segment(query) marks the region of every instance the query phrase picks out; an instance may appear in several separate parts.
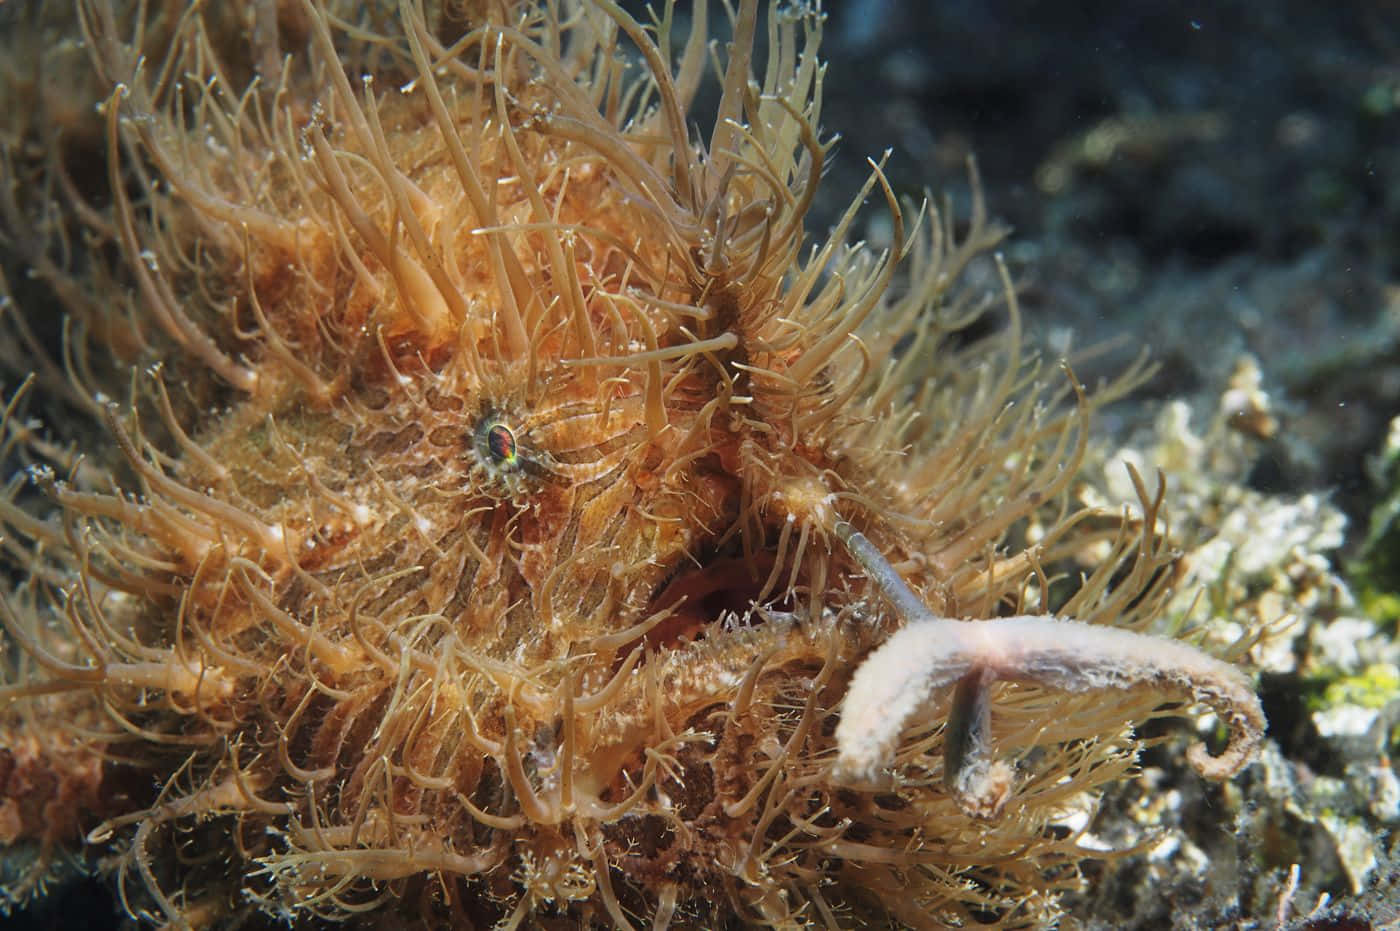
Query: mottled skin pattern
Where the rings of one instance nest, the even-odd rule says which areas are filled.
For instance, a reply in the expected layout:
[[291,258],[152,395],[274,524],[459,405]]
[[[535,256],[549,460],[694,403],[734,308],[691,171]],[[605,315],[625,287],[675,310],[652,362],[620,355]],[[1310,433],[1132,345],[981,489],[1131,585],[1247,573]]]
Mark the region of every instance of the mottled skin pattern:
[[[56,850],[91,845],[137,916],[178,928],[236,920],[256,910],[292,920],[389,912],[430,925],[851,926],[864,920],[931,926],[972,917],[1013,926],[1046,922],[1084,854],[1053,822],[1132,763],[1127,725],[1196,690],[1163,691],[1125,669],[1113,704],[1070,683],[999,685],[981,697],[998,708],[971,755],[1005,751],[995,808],[974,819],[943,785],[964,754],[942,755],[950,689],[934,689],[907,727],[882,737],[878,787],[833,772],[841,701],[855,668],[898,625],[926,616],[989,618],[1049,605],[1047,570],[1095,548],[1097,567],[1055,609],[1086,622],[1142,630],[1156,618],[1173,578],[1148,490],[1139,517],[1065,508],[1094,404],[1071,377],[1024,362],[1010,282],[984,254],[1002,235],[976,209],[967,229],[895,198],[879,169],[827,241],[805,243],[803,221],[831,145],[819,139],[818,15],[739,7],[731,44],[716,48],[721,103],[709,131],[695,131],[689,105],[710,64],[702,15],[689,39],[640,25],[612,4],[385,8],[298,2],[135,13],[94,0],[79,7],[100,87],[109,189],[95,208],[74,195],[64,222],[87,229],[91,276],[50,263],[38,270],[115,377],[95,375],[80,353],[66,389],[40,364],[38,391],[72,391],[111,441],[82,467],[20,416],[21,390],[5,416],[5,451],[37,462],[0,500],[7,552],[21,576],[1,603],[13,653],[0,721],[0,841],[35,845],[36,865],[8,893],[28,895]],[[894,219],[891,249],[847,244],[861,201],[873,192]],[[999,300],[1012,310],[1007,334],[954,348],[952,337]],[[62,799],[62,820],[21,814]]]

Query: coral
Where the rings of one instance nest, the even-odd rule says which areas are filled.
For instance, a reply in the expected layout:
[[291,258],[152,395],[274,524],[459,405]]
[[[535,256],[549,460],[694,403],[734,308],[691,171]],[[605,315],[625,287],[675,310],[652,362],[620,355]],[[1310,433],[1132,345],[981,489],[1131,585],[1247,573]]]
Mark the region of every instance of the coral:
[[[1271,738],[1250,776],[1216,798],[1175,777],[1172,761],[1160,755],[1146,762],[1137,776],[1108,792],[1105,808],[1083,839],[1112,849],[1152,839],[1152,853],[1090,891],[1073,908],[1106,925],[1130,921],[1147,928],[1175,911],[1190,911],[1202,927],[1271,916],[1263,904],[1293,898],[1304,915],[1312,903],[1339,898],[1353,906],[1386,900],[1384,859],[1400,813],[1400,786],[1393,772],[1400,648],[1340,575],[1337,554],[1347,536],[1347,518],[1327,495],[1293,489],[1262,490],[1249,484],[1258,460],[1295,440],[1293,416],[1274,417],[1258,362],[1245,356],[1222,384],[1204,386],[1196,408],[1214,412],[1204,428],[1193,427],[1190,404],[1177,400],[1164,405],[1155,423],[1137,430],[1125,445],[1086,465],[1078,498],[1101,508],[1137,501],[1138,492],[1125,469],[1160,470],[1175,509],[1169,537],[1180,552],[1181,582],[1163,612],[1169,624],[1195,627],[1205,645],[1235,643],[1246,630],[1257,632],[1249,648],[1250,664],[1262,672],[1271,701]],[[1233,836],[1217,830],[1221,805],[1240,814]]]
[[[28,463],[0,494],[4,549],[16,572],[0,613],[12,645],[0,694],[0,760],[42,779],[6,777],[0,811],[7,842],[40,844],[35,868],[8,893],[20,898],[59,848],[93,847],[137,918],[182,927],[240,920],[257,911],[290,921],[390,910],[428,924],[728,925],[1045,924],[1087,856],[1064,816],[1135,765],[1134,723],[1203,701],[1234,731],[1219,757],[1191,748],[1198,770],[1228,777],[1250,760],[1264,725],[1258,702],[1228,659],[1149,633],[1174,591],[1176,560],[1159,529],[1163,498],[1132,473],[1134,508],[1073,508],[1069,498],[1095,408],[1133,386],[1140,370],[1089,395],[1068,371],[1047,373],[1022,351],[1018,305],[979,199],[961,236],[945,211],[899,202],[878,163],[827,239],[808,249],[803,226],[832,146],[820,138],[819,11],[739,3],[725,49],[709,48],[703,3],[680,43],[672,6],[646,26],[608,0],[574,5],[276,3],[124,9],[84,0],[78,16],[103,94],[97,127],[107,151],[89,197],[40,152],[62,150],[59,131],[6,158],[8,240],[36,215],[52,240],[13,249],[72,320],[63,367],[42,356],[23,316],[8,317],[35,368],[3,415],[4,458]],[[85,411],[99,437],[83,459],[24,414],[35,400]],[[881,194],[894,235],[883,253],[848,239],[863,200]],[[693,104],[712,65],[720,91],[709,135],[694,131]],[[1010,325],[978,340],[969,327],[1000,304]],[[1083,579],[1061,577],[1087,551],[1098,559]],[[38,803],[67,814],[44,822],[23,816]]]
[[1181,581],[1164,613],[1172,625],[1198,627],[1206,642],[1226,647],[1253,631],[1249,664],[1266,673],[1292,673],[1299,660],[1298,639],[1308,633],[1309,623],[1327,619],[1354,606],[1329,554],[1344,543],[1347,519],[1334,503],[1318,492],[1268,493],[1249,486],[1250,473],[1278,429],[1268,397],[1259,387],[1262,376],[1254,358],[1241,357],[1215,400],[1213,414],[1203,430],[1193,427],[1191,406],[1181,399],[1166,403],[1152,425],[1084,470],[1085,482],[1076,492],[1081,503],[1095,507],[1127,507],[1139,497],[1129,471],[1160,472],[1175,508],[1170,542],[1180,550]]
[[1369,528],[1359,556],[1348,570],[1372,616],[1384,621],[1400,620],[1400,559],[1397,555],[1397,533],[1400,528],[1400,416],[1391,420],[1383,448],[1368,464],[1372,480],[1381,491],[1381,500],[1371,513]]

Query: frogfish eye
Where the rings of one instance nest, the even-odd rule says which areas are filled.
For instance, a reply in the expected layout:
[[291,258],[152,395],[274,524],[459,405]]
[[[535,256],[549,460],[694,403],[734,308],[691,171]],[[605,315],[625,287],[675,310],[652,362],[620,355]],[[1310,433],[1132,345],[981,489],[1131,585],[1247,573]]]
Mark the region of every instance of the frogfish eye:
[[498,422],[489,424],[484,432],[486,450],[493,462],[504,467],[514,467],[517,463],[518,458],[517,445],[515,434],[507,425]]

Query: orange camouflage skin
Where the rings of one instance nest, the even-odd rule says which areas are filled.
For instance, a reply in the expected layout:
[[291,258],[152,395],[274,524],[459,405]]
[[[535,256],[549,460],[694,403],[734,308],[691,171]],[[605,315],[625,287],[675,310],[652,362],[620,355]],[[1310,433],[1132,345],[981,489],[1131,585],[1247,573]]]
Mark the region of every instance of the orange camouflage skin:
[[[18,136],[102,153],[75,184],[72,161],[6,148],[8,247],[69,316],[64,360],[45,358],[27,314],[6,317],[35,374],[12,393],[3,421],[6,459],[29,462],[0,495],[0,531],[12,572],[0,609],[9,640],[0,695],[0,841],[27,859],[5,890],[17,902],[42,889],[49,865],[80,849],[115,879],[127,910],[152,925],[191,927],[274,920],[417,921],[426,926],[777,927],[1044,925],[1088,853],[1057,822],[1134,763],[1131,724],[1194,700],[1215,706],[1234,733],[1221,756],[1192,755],[1203,774],[1227,777],[1250,760],[1264,723],[1247,681],[1226,662],[1146,634],[1171,592],[1173,556],[1156,527],[1162,498],[1139,481],[1140,513],[1082,511],[1070,496],[1092,412],[1138,376],[1087,395],[1070,374],[1023,355],[1016,301],[978,197],[965,229],[934,207],[900,202],[878,164],[830,233],[809,243],[804,225],[833,143],[820,136],[819,11],[744,2],[715,25],[702,5],[642,23],[608,0],[558,5],[287,2],[192,6],[82,0],[71,23],[91,56],[92,113],[24,127]],[[87,412],[82,456],[23,412],[46,398]],[[1098,562],[1053,603],[1048,578],[1093,549]],[[867,212],[889,217],[888,246],[854,241]],[[974,340],[967,327],[992,311],[1010,317],[1004,332]],[[708,80],[719,101],[709,117],[691,106]],[[26,221],[49,234],[35,248],[13,237]]]

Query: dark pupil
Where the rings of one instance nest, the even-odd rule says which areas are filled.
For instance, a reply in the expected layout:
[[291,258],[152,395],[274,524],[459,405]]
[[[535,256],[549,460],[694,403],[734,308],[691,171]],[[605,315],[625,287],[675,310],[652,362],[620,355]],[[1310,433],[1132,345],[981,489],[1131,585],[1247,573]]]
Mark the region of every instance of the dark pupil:
[[491,427],[488,432],[487,437],[488,448],[492,457],[499,461],[508,463],[514,461],[516,454],[516,443],[514,435],[508,427],[499,424]]

